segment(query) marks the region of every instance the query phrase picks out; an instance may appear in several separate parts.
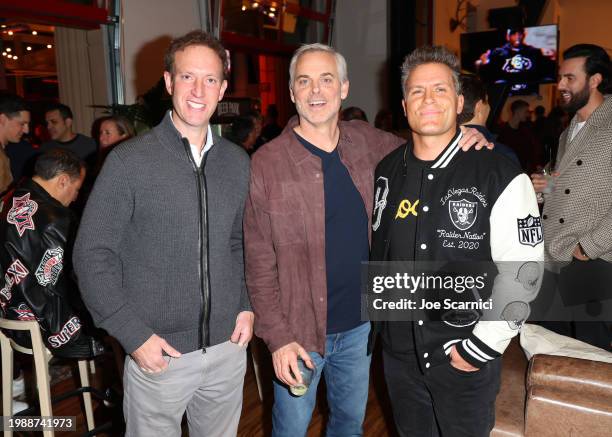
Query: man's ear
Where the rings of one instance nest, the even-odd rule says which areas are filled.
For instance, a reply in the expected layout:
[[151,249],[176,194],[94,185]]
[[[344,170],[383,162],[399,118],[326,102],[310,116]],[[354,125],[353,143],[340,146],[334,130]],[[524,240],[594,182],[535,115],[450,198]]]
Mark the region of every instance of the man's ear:
[[457,106],[457,114],[461,114],[463,110],[464,102],[464,97],[463,95],[459,95],[458,97]]
[[343,100],[347,98],[349,90],[350,84],[348,78],[346,81],[341,84],[341,99]]
[[0,125],[5,125],[7,123],[9,118],[8,118],[6,114],[2,113],[0,113]]
[[601,74],[600,73],[596,73],[589,78],[589,87],[592,89],[596,89],[601,83],[603,79]]
[[56,179],[58,187],[63,189],[64,188],[70,183],[70,178],[68,174],[66,173],[62,173],[58,175],[57,174]]
[[171,94],[172,96],[172,75],[170,72],[166,71],[164,71],[164,79],[166,90],[170,96]]
[[402,106],[405,118],[406,116],[407,118],[407,104],[405,99],[402,99]]
[[66,118],[64,121],[67,127],[71,128],[73,123],[73,119],[71,118]]

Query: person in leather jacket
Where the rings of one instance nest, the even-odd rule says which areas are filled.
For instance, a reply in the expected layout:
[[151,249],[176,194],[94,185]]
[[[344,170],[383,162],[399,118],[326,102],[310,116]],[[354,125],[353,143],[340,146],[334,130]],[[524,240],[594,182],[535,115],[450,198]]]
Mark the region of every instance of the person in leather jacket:
[[[70,257],[76,225],[76,218],[68,207],[76,198],[85,176],[84,162],[71,151],[56,149],[43,154],[36,160],[34,176],[6,195],[0,206],[0,234],[3,240],[0,250],[0,265],[3,273],[0,279],[0,304],[3,317],[13,320],[38,320],[46,347],[53,355],[71,358],[87,358],[100,354],[104,348],[92,337],[84,333],[83,321],[74,310],[80,305],[76,286],[71,277]],[[32,347],[28,331],[11,331],[7,333],[21,346]]]

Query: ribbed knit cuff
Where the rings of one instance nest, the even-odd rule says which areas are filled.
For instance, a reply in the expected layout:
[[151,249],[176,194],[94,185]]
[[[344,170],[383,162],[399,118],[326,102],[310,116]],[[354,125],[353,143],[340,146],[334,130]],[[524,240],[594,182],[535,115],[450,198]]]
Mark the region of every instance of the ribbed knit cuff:
[[488,346],[472,333],[468,338],[456,343],[456,350],[462,358],[474,367],[481,368],[485,366],[488,362],[500,357],[502,355]]

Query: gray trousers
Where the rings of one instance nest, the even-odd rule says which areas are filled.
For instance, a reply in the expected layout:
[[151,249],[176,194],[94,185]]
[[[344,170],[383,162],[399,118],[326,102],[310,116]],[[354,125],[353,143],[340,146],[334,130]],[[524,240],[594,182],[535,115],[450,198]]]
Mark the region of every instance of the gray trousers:
[[246,368],[246,349],[228,341],[224,343],[207,348],[205,353],[199,350],[183,355],[179,358],[164,357],[169,364],[167,369],[159,373],[150,373],[142,371],[133,359],[128,356],[124,370],[124,400],[123,407],[126,424],[126,437],[148,437],[157,436],[170,437],[181,437],[181,420],[186,410],[190,437],[217,437],[236,436],[242,405],[243,385]]

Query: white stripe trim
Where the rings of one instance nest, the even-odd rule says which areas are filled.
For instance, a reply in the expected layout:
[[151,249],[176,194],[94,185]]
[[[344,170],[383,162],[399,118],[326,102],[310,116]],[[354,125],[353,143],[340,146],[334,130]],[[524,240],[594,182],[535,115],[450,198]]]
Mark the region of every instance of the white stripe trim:
[[463,346],[466,352],[467,352],[473,357],[482,362],[487,362],[487,360],[483,359],[476,351],[472,350],[470,346],[467,344],[468,340],[464,340],[462,343]]
[[460,148],[457,144],[457,146],[451,154],[447,159],[440,167],[440,168],[444,168],[449,164],[460,149]]
[[461,339],[454,339],[456,340],[451,340],[446,343],[443,346],[444,351],[448,354],[448,352],[446,352],[447,349],[450,349],[451,346],[461,341]]
[[460,132],[456,139],[451,144],[440,158],[436,162],[431,168],[441,168],[445,167],[448,163],[442,166],[441,167],[442,162],[446,160],[448,156],[452,153],[454,157],[454,153],[456,153],[456,149],[453,153],[453,149],[457,148],[458,150],[458,143],[462,136],[462,132]]
[[485,353],[473,342],[469,339],[466,339],[468,346],[482,357],[486,359],[487,360],[493,360],[494,358]]

